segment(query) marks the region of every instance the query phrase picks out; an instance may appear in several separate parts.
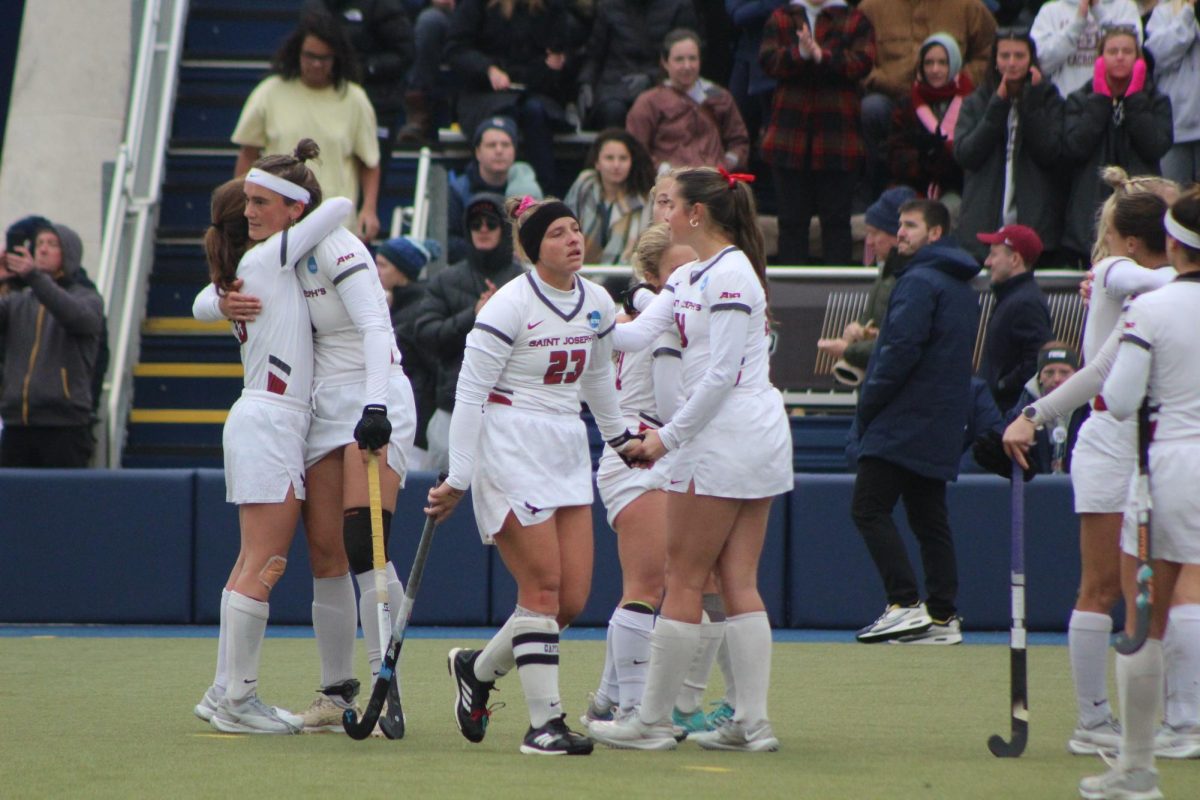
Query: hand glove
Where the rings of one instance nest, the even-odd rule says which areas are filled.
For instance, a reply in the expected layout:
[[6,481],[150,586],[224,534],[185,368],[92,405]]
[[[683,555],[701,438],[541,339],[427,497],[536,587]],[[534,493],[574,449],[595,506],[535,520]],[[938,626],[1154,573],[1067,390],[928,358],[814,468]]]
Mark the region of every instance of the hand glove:
[[649,77],[643,73],[633,73],[621,76],[621,81],[626,93],[627,97],[634,98],[650,87],[651,81]]
[[1093,90],[1095,94],[1107,97],[1111,97],[1111,91],[1108,86],[1106,78],[1106,69],[1105,62],[1103,57],[1098,57],[1095,62],[1093,73]]
[[580,86],[576,103],[578,114],[581,120],[585,120],[593,107],[594,103],[594,92],[593,87],[589,84],[584,84]]
[[1147,74],[1147,67],[1144,59],[1139,58],[1135,61],[1132,72],[1130,83],[1124,96],[1128,97],[1137,93],[1143,89],[1145,85]]
[[387,445],[390,439],[392,427],[387,415],[387,410],[385,406],[377,404],[372,404],[364,407],[362,415],[354,430],[354,438],[360,449],[377,450]]
[[635,296],[640,291],[648,291],[654,294],[654,287],[648,283],[643,281],[632,285],[622,292],[620,298],[623,308],[628,315],[632,316],[640,312],[635,303]]
[[643,460],[634,459],[627,456],[623,451],[630,449],[635,441],[643,441],[645,437],[641,434],[633,434],[627,430],[613,439],[608,440],[607,444],[619,455],[627,467],[633,468],[644,465],[648,463]]

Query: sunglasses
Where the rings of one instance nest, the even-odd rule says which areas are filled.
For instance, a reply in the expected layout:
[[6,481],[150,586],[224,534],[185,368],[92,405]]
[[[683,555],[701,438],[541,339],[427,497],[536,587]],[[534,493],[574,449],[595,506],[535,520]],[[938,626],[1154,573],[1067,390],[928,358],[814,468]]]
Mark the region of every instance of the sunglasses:
[[1026,40],[1030,38],[1030,29],[1027,27],[1014,26],[1012,27],[1003,27],[997,29],[995,36],[996,40]]
[[489,216],[481,216],[470,219],[469,226],[472,231],[489,230],[493,230],[500,227],[500,222]]

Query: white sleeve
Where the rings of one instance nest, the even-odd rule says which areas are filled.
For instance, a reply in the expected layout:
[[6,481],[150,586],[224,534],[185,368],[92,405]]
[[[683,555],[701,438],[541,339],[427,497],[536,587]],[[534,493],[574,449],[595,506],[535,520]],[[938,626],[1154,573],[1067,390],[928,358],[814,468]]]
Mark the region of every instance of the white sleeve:
[[1042,424],[1050,420],[1069,416],[1078,407],[1088,402],[1102,391],[1106,377],[1110,374],[1120,343],[1121,327],[1118,323],[1094,358],[1054,390],[1033,403],[1036,413],[1035,422]]
[[606,296],[608,303],[603,312],[600,329],[592,343],[589,361],[579,382],[580,396],[587,404],[605,441],[611,440],[627,431],[624,419],[620,409],[612,372],[612,335],[615,325],[615,308]]
[[[1085,29],[1086,21],[1077,16],[1077,2],[1064,2],[1060,4],[1046,4],[1040,8],[1034,20],[1031,30],[1031,36],[1036,43],[1039,62],[1044,73],[1054,73],[1066,64],[1071,55],[1075,52],[1079,38]],[[1061,25],[1062,14],[1070,14],[1069,23]]]
[[297,260],[312,249],[330,234],[337,230],[354,209],[353,202],[343,197],[327,198],[306,216],[289,228],[281,232],[281,266],[288,267],[294,266]]
[[1134,294],[1144,293],[1162,287],[1173,279],[1172,270],[1162,269],[1150,269],[1143,267],[1128,259],[1121,259],[1111,264],[1103,275],[1103,289],[1108,296],[1118,299]]
[[1151,366],[1151,351],[1148,343],[1132,334],[1125,334],[1122,338],[1120,348],[1111,373],[1104,384],[1103,392],[1108,411],[1116,418],[1122,420],[1132,417],[1138,410],[1146,396]]
[[667,331],[660,336],[653,352],[652,371],[652,382],[658,419],[664,423],[668,422],[674,415],[681,404],[682,366],[682,355],[677,334]]
[[195,297],[192,308],[193,317],[198,320],[212,322],[226,319],[221,312],[219,306],[220,297],[214,284],[208,283]]
[[612,348],[626,352],[634,352],[643,350],[651,346],[662,332],[668,329],[674,322],[674,287],[669,283],[645,309],[640,311],[638,317],[630,322],[619,324],[613,332]]
[[365,404],[387,405],[392,352],[395,342],[386,300],[374,261],[364,250],[356,253],[349,266],[329,278],[336,288],[348,315],[362,337],[365,373]]

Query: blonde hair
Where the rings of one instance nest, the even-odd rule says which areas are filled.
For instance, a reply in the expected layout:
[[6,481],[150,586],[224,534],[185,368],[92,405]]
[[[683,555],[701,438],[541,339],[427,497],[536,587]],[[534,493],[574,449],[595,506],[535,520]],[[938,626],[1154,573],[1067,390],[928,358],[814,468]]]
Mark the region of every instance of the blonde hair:
[[647,228],[639,237],[632,258],[632,264],[634,277],[637,282],[644,281],[647,273],[658,274],[663,256],[671,246],[670,229],[666,223],[658,223]]
[[1113,225],[1113,219],[1117,204],[1122,196],[1128,196],[1138,194],[1154,194],[1166,201],[1168,205],[1178,198],[1182,188],[1175,181],[1155,175],[1130,176],[1123,168],[1113,165],[1100,168],[1100,179],[1114,190],[1104,202],[1097,213],[1096,237],[1091,253],[1091,263],[1094,264],[1111,255],[1105,240],[1109,230]]

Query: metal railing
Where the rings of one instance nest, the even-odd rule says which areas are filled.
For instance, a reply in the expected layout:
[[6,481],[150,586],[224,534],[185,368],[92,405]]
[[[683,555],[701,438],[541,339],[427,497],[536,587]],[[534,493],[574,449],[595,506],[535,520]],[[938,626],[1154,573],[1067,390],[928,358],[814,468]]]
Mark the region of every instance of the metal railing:
[[101,406],[102,432],[96,458],[100,466],[119,467],[129,411],[132,403],[133,369],[140,346],[140,327],[144,316],[149,273],[152,265],[166,154],[189,0],[145,0],[132,75],[124,139],[118,150],[106,211],[97,281],[108,315],[111,358]]

